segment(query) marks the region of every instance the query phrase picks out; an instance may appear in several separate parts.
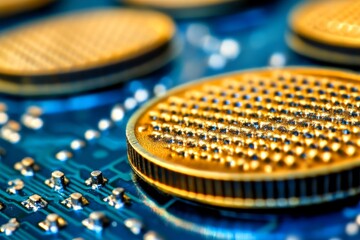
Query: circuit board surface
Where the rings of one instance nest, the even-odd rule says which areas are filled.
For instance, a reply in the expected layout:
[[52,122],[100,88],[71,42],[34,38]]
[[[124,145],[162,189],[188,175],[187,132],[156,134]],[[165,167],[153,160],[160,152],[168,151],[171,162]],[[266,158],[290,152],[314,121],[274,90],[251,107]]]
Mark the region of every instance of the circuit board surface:
[[[357,198],[349,203],[331,204],[323,208],[305,209],[298,211],[256,211],[223,209],[197,204],[162,194],[143,182],[134,175],[128,163],[126,145],[125,130],[128,119],[141,104],[175,86],[205,77],[232,71],[263,67],[302,66],[330,66],[297,55],[286,46],[284,36],[287,30],[287,17],[291,8],[301,1],[279,1],[245,7],[232,14],[208,18],[177,21],[177,36],[178,54],[172,63],[160,70],[147,76],[104,90],[80,95],[35,99],[1,96],[0,117],[2,137],[0,141],[0,226],[15,218],[19,224],[8,239],[145,239],[257,239],[284,239],[289,240],[312,239],[359,239],[360,209]],[[115,1],[97,0],[80,1],[62,0],[41,12],[0,20],[0,30],[5,31],[24,23],[67,12],[100,7],[120,7]],[[102,211],[110,223],[100,232],[92,231],[81,223],[96,211]],[[38,225],[52,212],[59,216],[68,223],[55,234],[44,230]],[[70,183],[61,191],[56,191],[45,183],[56,170],[63,172]],[[130,203],[117,208],[104,201],[118,187],[123,188]],[[89,203],[76,211],[62,203],[74,192],[80,193]],[[107,181],[103,186],[94,189],[85,183],[94,170],[100,170]],[[25,202],[35,194],[39,195],[46,204],[35,204],[36,210]],[[24,188],[12,195],[10,188],[20,182],[8,182],[16,179],[22,180]],[[36,162],[30,168],[20,161],[29,156]],[[7,238],[6,233],[0,233],[0,238]],[[23,167],[13,168],[19,162]]]

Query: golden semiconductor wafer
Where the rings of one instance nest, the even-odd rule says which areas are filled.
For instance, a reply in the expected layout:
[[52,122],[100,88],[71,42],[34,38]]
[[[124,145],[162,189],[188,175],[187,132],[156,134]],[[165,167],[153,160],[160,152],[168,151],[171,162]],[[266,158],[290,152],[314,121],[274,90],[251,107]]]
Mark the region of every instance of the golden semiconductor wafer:
[[188,199],[218,206],[241,208],[270,208],[293,207],[321,203],[343,198],[360,193],[360,76],[355,74],[323,69],[301,68],[286,68],[282,70],[255,70],[236,73],[210,78],[174,89],[165,96],[152,101],[136,113],[130,120],[127,127],[128,155],[130,163],[135,173],[147,182],[167,193]]
[[235,7],[242,5],[246,1],[242,0],[170,0],[172,1],[166,0],[123,0],[124,3],[137,6],[143,7],[147,7],[156,9],[164,11],[176,17],[200,17],[212,15],[216,15],[230,11]]
[[353,65],[360,65],[360,20],[359,16],[360,8],[360,1],[346,0],[330,0],[328,1],[311,1],[296,8],[290,16],[290,32],[287,36],[287,40],[288,44],[292,49],[300,54],[319,60],[340,64]]
[[0,82],[2,86],[1,91],[5,93],[25,95],[37,95],[64,94],[92,90],[109,85],[150,72],[162,66],[169,61],[172,55],[171,41],[175,33],[175,27],[173,22],[170,18],[163,14],[151,11],[122,9],[105,9],[93,11],[82,12],[58,17],[45,21],[25,26],[6,33],[0,36]]

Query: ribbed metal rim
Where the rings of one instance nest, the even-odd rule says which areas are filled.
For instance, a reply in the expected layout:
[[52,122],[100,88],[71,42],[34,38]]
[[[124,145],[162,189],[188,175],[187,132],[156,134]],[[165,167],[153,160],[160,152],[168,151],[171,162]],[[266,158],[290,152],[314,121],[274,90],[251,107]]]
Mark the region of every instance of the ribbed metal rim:
[[[360,161],[356,159],[336,166],[330,169],[311,169],[305,172],[278,175],[250,174],[243,174],[234,179],[232,174],[211,174],[211,172],[196,170],[183,166],[168,163],[146,151],[139,143],[134,132],[136,120],[149,107],[167,96],[152,100],[129,119],[126,131],[129,162],[135,173],[147,182],[168,193],[188,199],[218,206],[241,208],[270,208],[293,207],[327,202],[352,196],[360,193]],[[332,76],[355,81],[359,81],[360,77],[355,74],[327,69],[307,68],[286,68],[286,70],[301,70],[302,74],[310,73],[325,76],[330,72]],[[195,83],[191,83],[171,90],[167,95],[180,90]],[[254,69],[244,72],[262,71]],[[199,81],[206,81],[215,77]],[[237,74],[231,73],[226,75]]]

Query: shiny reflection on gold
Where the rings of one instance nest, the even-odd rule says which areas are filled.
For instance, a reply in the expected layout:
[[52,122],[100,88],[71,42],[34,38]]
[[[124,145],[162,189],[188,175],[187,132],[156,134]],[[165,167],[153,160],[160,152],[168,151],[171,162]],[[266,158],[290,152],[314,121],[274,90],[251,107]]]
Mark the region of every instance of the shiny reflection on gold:
[[102,66],[136,57],[169,41],[173,36],[175,30],[173,23],[169,18],[162,14],[150,11],[124,10],[113,10],[112,9],[78,13],[57,18],[24,27],[5,34],[0,37],[0,73],[8,74],[40,75],[49,73],[66,72]]
[[351,73],[322,69],[300,68],[290,68],[277,70],[255,70],[216,77],[174,89],[165,96],[154,100],[135,114],[127,125],[128,152],[130,164],[136,173],[147,182],[168,193],[204,203],[229,207],[257,208],[291,207],[325,202],[355,194],[360,191],[360,179],[356,177],[360,169],[358,146],[360,135],[360,111],[359,76]]
[[294,9],[289,19],[291,32],[287,37],[288,44],[296,51],[301,54],[317,59],[342,64],[359,65],[360,56],[355,52],[358,52],[360,47],[360,20],[358,14],[360,10],[360,1],[344,0],[341,1],[332,0],[328,1],[315,1],[301,5]]
[[[124,9],[102,9],[66,15],[58,17],[21,27],[0,36],[0,73],[7,82],[3,85],[10,93],[29,94],[39,94],[73,92],[95,89],[150,72],[164,65],[171,58],[171,47],[170,41],[174,38],[175,28],[173,21],[166,15],[152,11]],[[79,79],[87,73],[92,79],[84,83],[83,79]],[[55,88],[46,84],[57,83]],[[24,83],[29,86],[24,87],[16,82]],[[66,80],[62,79],[68,76]],[[102,75],[98,76],[101,71]]]

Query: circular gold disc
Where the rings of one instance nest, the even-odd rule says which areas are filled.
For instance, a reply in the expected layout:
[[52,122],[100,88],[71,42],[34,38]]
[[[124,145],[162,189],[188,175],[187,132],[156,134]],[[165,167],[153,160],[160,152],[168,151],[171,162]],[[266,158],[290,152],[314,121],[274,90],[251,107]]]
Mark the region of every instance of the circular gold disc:
[[[4,92],[11,93],[29,95],[60,94],[90,90],[108,85],[155,70],[166,63],[171,55],[170,42],[174,36],[175,28],[171,19],[163,14],[151,11],[120,9],[106,9],[93,11],[77,13],[60,17],[26,26],[6,33],[0,36],[0,80],[6,82]],[[51,86],[56,83],[56,87]]]
[[243,1],[239,0],[170,0],[172,1],[166,0],[122,0],[124,3],[138,6],[154,8],[156,9],[165,11],[170,14],[176,17],[197,17],[213,15],[222,13],[232,9],[233,7],[241,5]]
[[45,6],[55,1],[51,0],[1,0],[0,3],[0,18],[9,16],[23,12],[29,11],[38,8]]
[[359,75],[338,71],[301,68],[289,68],[281,70],[256,70],[225,75],[190,84],[170,91],[166,96],[156,99],[140,110],[130,119],[127,128],[128,152],[130,164],[136,173],[147,182],[168,193],[189,199],[219,206],[260,208],[273,207],[292,207],[324,202],[360,193],[360,163],[359,159],[360,135],[360,79]]
[[359,16],[360,6],[360,2],[351,0],[331,0],[329,1],[317,1],[307,3],[296,8],[290,16],[290,24],[291,32],[287,37],[288,44],[296,51],[301,54],[320,60],[341,64],[360,65],[360,20]]

